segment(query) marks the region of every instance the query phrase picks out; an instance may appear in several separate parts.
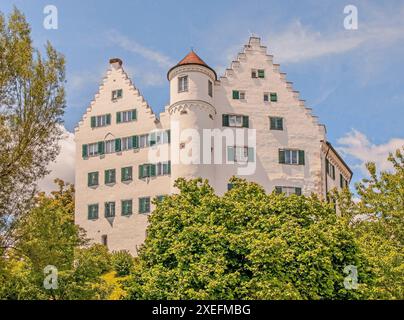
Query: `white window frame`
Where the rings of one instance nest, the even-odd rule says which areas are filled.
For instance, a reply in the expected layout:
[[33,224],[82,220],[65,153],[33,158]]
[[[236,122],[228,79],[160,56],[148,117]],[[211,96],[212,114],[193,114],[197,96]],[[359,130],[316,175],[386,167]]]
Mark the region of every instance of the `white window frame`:
[[90,143],[92,144],[88,144],[88,155],[91,156],[97,156],[98,154],[98,143]]
[[187,92],[188,90],[188,76],[186,75],[182,76],[179,76],[178,79],[178,92]]
[[108,140],[106,141],[105,142],[105,153],[107,154],[114,153],[115,151],[115,140]]
[[286,149],[284,150],[285,154],[285,164],[291,164],[295,165],[299,164],[299,150],[291,149]]

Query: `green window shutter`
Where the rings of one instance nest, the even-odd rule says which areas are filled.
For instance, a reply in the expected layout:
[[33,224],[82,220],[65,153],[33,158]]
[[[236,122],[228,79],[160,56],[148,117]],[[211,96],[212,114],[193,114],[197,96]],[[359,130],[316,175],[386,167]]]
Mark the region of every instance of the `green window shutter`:
[[278,128],[279,130],[283,130],[283,118],[278,118]]
[[285,162],[285,150],[279,150],[279,162],[280,164],[284,164]]
[[343,181],[343,177],[341,173],[340,175],[340,188],[344,188]]
[[299,196],[302,194],[302,191],[300,187],[296,187],[295,190],[295,194]]
[[100,141],[99,143],[98,141],[98,153],[101,155],[103,155],[105,151],[104,149],[105,145],[104,141]]
[[111,124],[111,114],[107,114],[106,117],[106,124],[109,125]]
[[277,102],[277,93],[270,93],[270,98],[271,102]]
[[239,91],[235,90],[234,89],[232,93],[233,99],[239,99]]
[[171,174],[171,161],[168,161],[168,174]]
[[105,170],[104,173],[104,183],[106,184],[110,183],[109,180],[110,176],[109,178],[109,170]]
[[121,123],[121,112],[116,112],[116,121],[117,123]]
[[167,139],[168,143],[171,143],[171,131],[169,130],[167,130]]
[[130,119],[134,120],[137,120],[137,110],[135,109],[133,109],[131,114],[132,118]]
[[282,192],[282,187],[278,186],[276,186],[275,189],[276,194],[281,194]]
[[138,149],[139,147],[139,138],[136,134],[135,136],[132,136],[132,145],[134,149]]
[[115,139],[115,150],[116,152],[120,152],[121,150],[121,140],[122,139],[119,138]]
[[88,173],[88,185],[89,187],[92,186],[92,174],[90,173]]
[[226,127],[230,126],[229,125],[229,115],[225,114],[223,114],[222,117],[222,125]]
[[249,128],[249,117],[247,116],[243,116],[243,127],[248,128]]
[[97,117],[93,116],[91,118],[91,128],[94,128],[96,125],[96,118]]
[[143,177],[143,165],[139,165],[138,169],[139,167],[139,179],[142,179]]
[[254,148],[252,147],[248,147],[248,162],[254,162]]
[[87,144],[83,144],[82,147],[82,156],[83,158],[87,158],[88,156],[88,146]]
[[274,117],[270,117],[270,130],[275,130],[276,128],[276,119]]
[[150,164],[150,176],[156,176],[156,164]]
[[227,160],[230,161],[234,161],[235,154],[234,153],[234,148],[233,146],[229,146],[227,149],[227,153],[228,155]]
[[305,163],[305,154],[303,150],[299,150],[299,165],[304,165]]
[[258,70],[258,77],[260,78],[264,78],[265,76],[265,71],[263,70]]

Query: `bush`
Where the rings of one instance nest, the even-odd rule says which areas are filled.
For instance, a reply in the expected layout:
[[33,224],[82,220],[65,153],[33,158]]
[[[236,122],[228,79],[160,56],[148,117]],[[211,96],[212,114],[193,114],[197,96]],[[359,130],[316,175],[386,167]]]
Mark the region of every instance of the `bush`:
[[121,276],[126,276],[130,274],[134,263],[133,258],[128,251],[122,250],[123,251],[118,251],[113,253],[112,256],[112,264],[113,268],[118,276],[123,277]]

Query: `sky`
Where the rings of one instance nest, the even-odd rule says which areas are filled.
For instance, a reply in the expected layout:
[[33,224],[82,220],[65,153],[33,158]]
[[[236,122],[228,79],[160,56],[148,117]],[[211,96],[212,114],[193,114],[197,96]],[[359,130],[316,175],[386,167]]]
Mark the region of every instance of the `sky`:
[[[161,112],[169,100],[166,72],[193,48],[220,76],[241,49],[251,35],[259,36],[281,68],[307,105],[327,128],[327,138],[342,155],[354,172],[353,183],[366,176],[365,163],[372,160],[382,169],[390,169],[386,158],[388,153],[404,145],[404,1],[341,1],[335,0],[279,1],[259,0],[243,1],[211,0],[197,1],[171,0],[159,1],[47,0],[17,1],[1,0],[0,11],[8,15],[14,6],[22,10],[31,26],[34,45],[41,49],[48,39],[66,57],[67,83],[67,105],[64,118],[65,138],[62,142],[62,150],[56,162],[51,164],[52,174],[41,184],[44,190],[49,189],[53,178],[58,176],[74,182],[74,145],[72,132],[96,93],[108,66],[109,57],[120,57],[124,67],[155,113]],[[344,28],[344,7],[351,4],[358,10],[358,29],[349,31]],[[52,4],[58,9],[58,28],[49,30],[43,27],[45,5]]]

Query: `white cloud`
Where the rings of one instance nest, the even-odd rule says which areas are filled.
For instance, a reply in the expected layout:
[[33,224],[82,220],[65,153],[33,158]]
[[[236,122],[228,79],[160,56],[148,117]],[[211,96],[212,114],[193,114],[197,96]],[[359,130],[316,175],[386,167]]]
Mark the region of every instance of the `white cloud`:
[[174,65],[174,62],[168,57],[162,53],[146,47],[133,40],[130,39],[116,31],[110,31],[107,35],[108,40],[113,44],[117,45],[123,49],[133,53],[138,54],[144,58],[151,61],[157,63],[160,67],[164,68],[168,68]]
[[59,178],[65,181],[65,182],[74,183],[75,169],[75,149],[74,134],[68,131],[63,127],[63,138],[60,142],[61,150],[55,161],[49,164],[48,169],[52,171],[38,183],[39,189],[42,191],[49,192],[55,190],[56,186],[54,183],[54,179]]
[[367,171],[365,165],[368,162],[375,162],[378,170],[388,170],[392,169],[391,163],[387,159],[389,153],[401,148],[404,146],[404,138],[392,138],[387,143],[378,145],[370,142],[366,135],[356,130],[353,130],[337,141],[340,146],[336,149],[344,155],[349,155],[359,160],[361,162],[358,166],[366,175]]
[[[301,21],[296,21],[287,27],[283,32],[271,34],[267,37],[271,46],[271,51],[282,62],[294,63],[303,61],[328,55],[342,54],[362,47],[366,45],[375,48],[379,48],[384,46],[404,39],[404,34],[403,30],[404,26],[402,19],[398,19],[398,23],[392,23],[390,18],[381,17],[378,21],[360,24],[358,30],[346,30],[341,27],[341,31],[331,33],[316,31],[306,26],[302,25]],[[400,17],[404,16],[401,11],[398,16]]]

